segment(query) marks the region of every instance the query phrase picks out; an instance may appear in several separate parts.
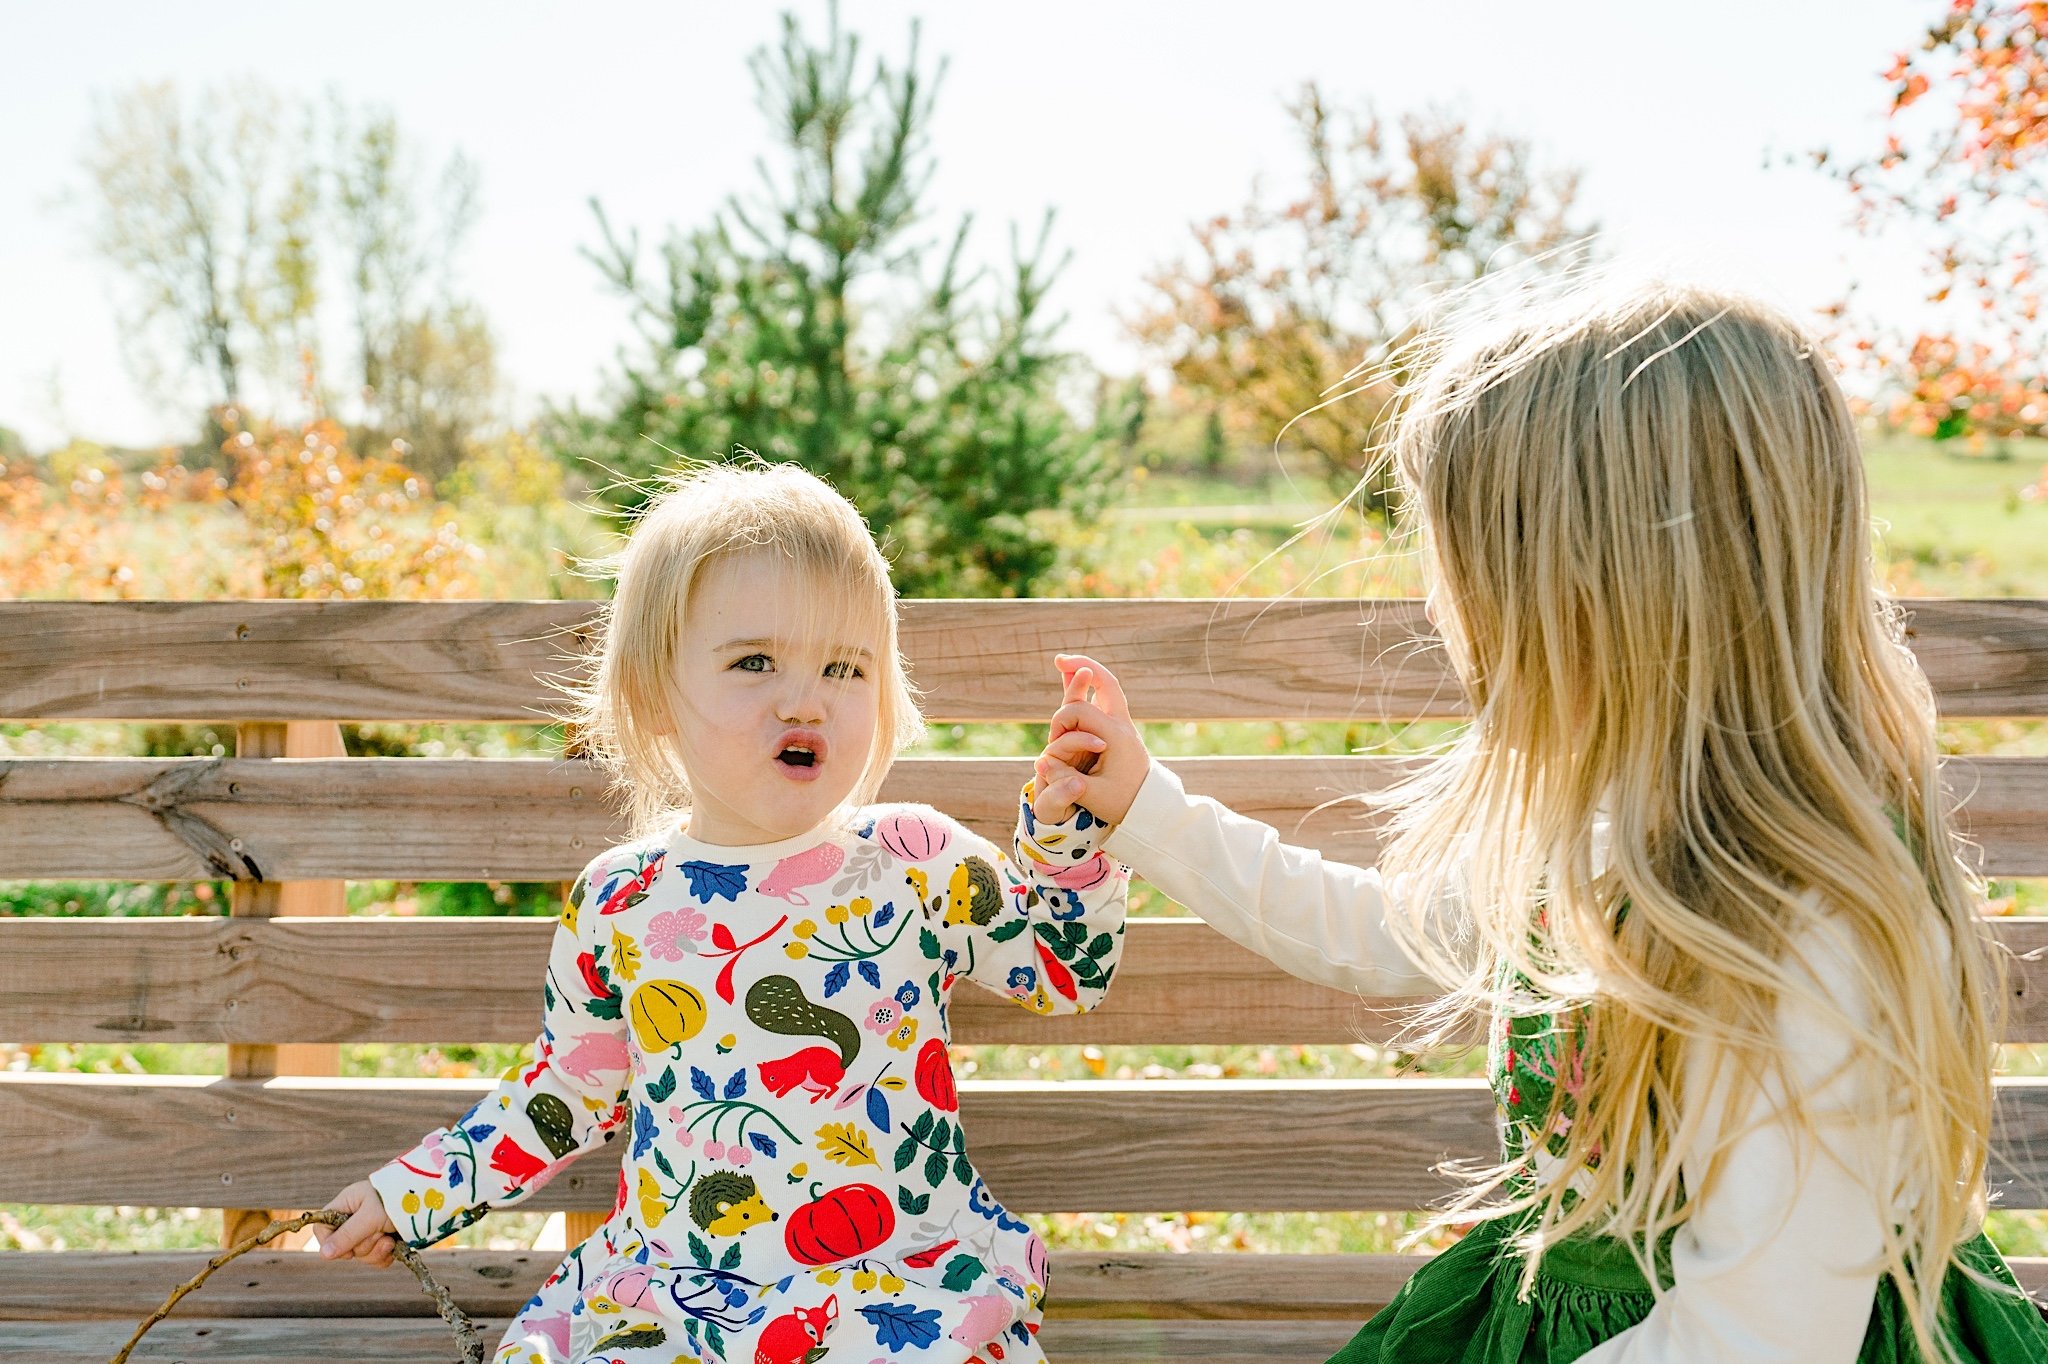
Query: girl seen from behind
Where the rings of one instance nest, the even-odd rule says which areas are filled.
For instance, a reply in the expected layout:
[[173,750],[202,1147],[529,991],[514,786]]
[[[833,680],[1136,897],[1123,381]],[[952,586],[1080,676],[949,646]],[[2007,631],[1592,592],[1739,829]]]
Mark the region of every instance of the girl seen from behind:
[[1931,694],[1873,577],[1861,455],[1849,411],[1821,353],[1788,319],[1740,297],[1661,285],[1590,303],[1531,307],[1456,331],[1427,365],[1395,428],[1392,458],[1431,578],[1430,607],[1474,715],[1446,756],[1397,794],[1381,864],[1368,870],[1331,862],[1181,786],[1147,756],[1113,676],[1088,658],[1062,658],[1071,683],[1097,695],[1061,708],[1039,770],[1042,815],[1075,801],[1116,826],[1105,849],[1231,937],[1307,978],[1371,995],[1450,992],[1427,1016],[1441,1028],[1471,1009],[1491,1017],[1490,1076],[1503,1119],[1504,1153],[1439,1219],[1478,1226],[1432,1262],[1335,1359],[1346,1364],[1703,1364],[1707,1361],[2032,1361],[2048,1359],[2048,1327],[1982,1233],[1998,979],[1939,773]]

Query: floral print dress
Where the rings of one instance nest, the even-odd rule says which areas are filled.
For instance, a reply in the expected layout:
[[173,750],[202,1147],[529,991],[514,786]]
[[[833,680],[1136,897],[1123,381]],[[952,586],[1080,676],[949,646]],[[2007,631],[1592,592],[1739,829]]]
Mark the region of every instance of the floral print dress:
[[845,826],[758,848],[703,845],[681,832],[636,841],[595,858],[573,885],[554,938],[544,988],[545,1022],[531,1058],[460,1118],[371,1176],[393,1223],[412,1246],[424,1246],[530,1194],[576,1156],[615,1139],[625,1146],[618,1200],[605,1225],[568,1255],[513,1322],[495,1356],[500,1363],[708,1361],[712,1364],[858,1364],[901,1359],[930,1364],[1033,1364],[1048,1262],[1042,1241],[995,1197],[974,1168],[947,1053],[949,995],[962,976],[1043,1014],[1081,1012],[1103,998],[1120,955],[1129,873],[1095,848],[1108,831],[1083,809],[1057,827],[1034,820],[1026,786],[1012,855],[925,806],[868,807]]

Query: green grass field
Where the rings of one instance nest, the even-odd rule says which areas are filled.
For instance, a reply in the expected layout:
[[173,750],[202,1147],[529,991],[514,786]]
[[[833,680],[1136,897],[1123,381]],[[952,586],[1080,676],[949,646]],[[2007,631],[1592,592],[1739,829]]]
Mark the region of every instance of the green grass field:
[[[1130,479],[1117,506],[1096,526],[1072,533],[1068,563],[1049,593],[1087,596],[1406,595],[1418,590],[1414,553],[1352,517],[1302,535],[1299,528],[1335,500],[1314,480],[1225,481],[1152,473]],[[1955,456],[1915,440],[1879,441],[1867,457],[1878,554],[1887,584],[1904,595],[2048,597],[2048,503],[2031,495],[2048,463],[2048,441],[2016,446],[2003,458]],[[1190,1078],[1269,1079],[1477,1073],[1478,1058],[1465,1053],[1419,1059],[1360,1044],[1351,1047],[961,1048],[962,1072],[985,1078]],[[1070,1248],[1387,1251],[1422,1220],[1412,1215],[1196,1214],[1071,1215],[1037,1219],[1052,1244]],[[219,1215],[197,1210],[0,1206],[0,1249],[155,1249],[214,1245]],[[1413,752],[1443,740],[1448,725],[1149,725],[1148,740],[1161,754]],[[233,738],[197,727],[169,730],[120,725],[0,726],[0,756],[224,751]],[[0,884],[0,913],[218,913],[221,888]],[[118,1073],[219,1072],[222,1049],[199,1046],[36,1046],[0,1043],[0,1068]],[[352,729],[350,750],[490,757],[554,753],[554,734],[536,726],[444,726]],[[352,913],[552,912],[551,887],[433,887],[364,882],[350,887]],[[346,1046],[343,1073],[356,1077],[491,1076],[518,1057],[519,1047]],[[495,535],[489,526],[466,527],[471,539],[497,549],[489,577],[508,595],[550,596],[544,538],[524,522]],[[1956,753],[2048,753],[2048,723],[1944,723],[1943,744]],[[930,752],[1028,753],[1038,732],[1027,726],[958,726],[933,733]],[[461,1234],[459,1244],[508,1248],[532,1245],[543,1218],[500,1213]],[[2048,1254],[2048,1215],[1995,1214],[1992,1235],[2009,1254]],[[1994,885],[2005,912],[2048,913],[2048,889],[2032,882]],[[2048,1048],[2006,1048],[2006,1066],[2015,1074],[2048,1075]],[[185,523],[145,529],[146,543],[166,546],[201,529]],[[1152,893],[1139,894],[1134,914],[1176,912]],[[578,532],[579,553],[596,541]]]

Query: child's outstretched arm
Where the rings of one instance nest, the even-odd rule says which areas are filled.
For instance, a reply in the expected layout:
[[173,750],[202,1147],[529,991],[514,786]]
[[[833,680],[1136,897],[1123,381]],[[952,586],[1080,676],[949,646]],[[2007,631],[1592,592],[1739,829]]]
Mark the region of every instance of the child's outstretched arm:
[[543,1028],[529,1063],[513,1066],[494,1089],[459,1119],[337,1196],[329,1206],[352,1213],[345,1225],[319,1237],[323,1255],[389,1263],[393,1236],[416,1248],[441,1240],[493,1209],[515,1203],[540,1187],[573,1158],[611,1138],[627,1119],[626,1091],[632,1067],[623,1005],[631,968],[616,960],[594,907],[606,882],[635,870],[611,866],[621,855],[615,851],[596,858],[574,882],[553,939],[545,981]]
[[[1069,684],[1069,697],[1052,719],[1049,743],[1041,756],[1042,810],[1078,803],[1114,826],[1102,849],[1226,935],[1300,977],[1361,994],[1397,996],[1434,993],[1440,985],[1413,963],[1387,925],[1392,901],[1378,871],[1327,860],[1314,850],[1286,844],[1272,827],[1233,812],[1210,798],[1189,795],[1172,772],[1149,757],[1114,673],[1084,655],[1059,655],[1057,662]],[[1428,912],[1434,917],[1455,910],[1449,896],[1431,895]],[[1093,691],[1093,699],[1075,699],[1076,679]]]

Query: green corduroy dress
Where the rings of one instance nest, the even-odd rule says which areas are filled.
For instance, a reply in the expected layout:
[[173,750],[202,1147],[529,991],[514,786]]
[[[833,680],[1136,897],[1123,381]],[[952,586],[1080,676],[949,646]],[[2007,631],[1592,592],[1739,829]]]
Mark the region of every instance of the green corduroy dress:
[[[1329,1364],[1566,1364],[1646,1318],[1654,1304],[1651,1286],[1625,1244],[1612,1238],[1579,1235],[1546,1251],[1528,1297],[1520,1296],[1522,1264],[1512,1245],[1513,1222],[1499,1220],[1483,1223],[1419,1270],[1393,1299],[1331,1360]],[[2015,1294],[1996,1293],[1952,1266],[1945,1283],[1943,1329],[1963,1359],[1976,1364],[2037,1364],[2048,1359],[2048,1319],[2017,1291],[2012,1274],[1995,1248],[1981,1233],[1960,1249],[1960,1262],[1998,1282],[2014,1286]],[[1519,1155],[1539,1135],[1558,1074],[1559,1039],[1570,1035],[1549,1016],[1496,1019],[1489,1056],[1489,1075],[1502,1119],[1504,1142],[1510,1156]],[[1895,1283],[1887,1276],[1881,1279],[1857,1364],[1923,1364]]]

